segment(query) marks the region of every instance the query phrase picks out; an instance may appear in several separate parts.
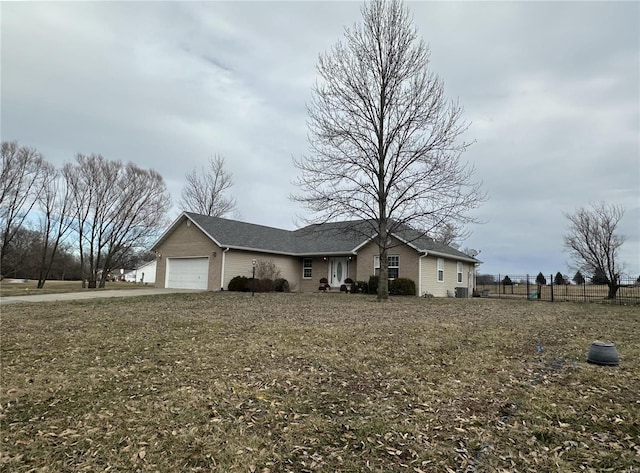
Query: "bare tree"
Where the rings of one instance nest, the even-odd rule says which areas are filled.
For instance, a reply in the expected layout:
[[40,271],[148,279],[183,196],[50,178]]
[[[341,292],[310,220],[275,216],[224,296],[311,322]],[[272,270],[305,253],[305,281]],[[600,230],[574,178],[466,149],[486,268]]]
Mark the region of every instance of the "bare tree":
[[43,189],[37,200],[41,239],[40,260],[38,270],[38,288],[43,288],[55,261],[59,249],[63,240],[70,230],[73,221],[69,214],[71,205],[70,190],[60,172],[49,163],[43,163],[42,169],[43,183]]
[[579,208],[574,214],[564,214],[570,223],[569,230],[564,237],[564,243],[578,269],[591,274],[601,273],[605,275],[609,289],[607,299],[614,299],[620,284],[621,265],[618,260],[618,252],[625,240],[623,236],[617,233],[617,227],[624,214],[624,210],[620,205],[602,203],[591,205],[591,208]]
[[462,120],[462,109],[457,103],[446,101],[442,81],[429,70],[429,49],[417,33],[407,8],[398,1],[373,0],[362,7],[363,22],[345,30],[345,43],[338,42],[331,51],[320,55],[317,66],[319,80],[314,87],[311,102],[308,106],[310,155],[293,161],[301,173],[297,181],[302,193],[292,197],[317,215],[311,222],[356,218],[369,221],[379,247],[380,261],[378,300],[388,299],[388,268],[387,251],[391,246],[389,234],[405,227],[411,227],[423,235],[446,223],[464,224],[474,221],[467,213],[485,199],[479,183],[472,181],[474,169],[459,159],[469,144],[458,140],[468,126]]
[[18,145],[15,141],[13,142],[2,142],[1,146],[2,162],[2,168],[0,172],[0,268],[2,268],[7,251],[16,233],[20,231],[29,213],[32,209],[42,188],[42,174],[43,158],[35,149]]
[[470,231],[455,223],[457,222],[449,221],[434,229],[430,236],[436,241],[452,247],[458,249],[460,246],[459,242],[465,239],[470,235]]
[[209,159],[209,166],[206,170],[203,166],[199,172],[195,169],[186,175],[186,183],[182,191],[180,206],[184,210],[215,217],[221,217],[233,211],[236,206],[236,198],[224,196],[226,191],[233,186],[232,176],[224,167],[225,163],[224,159],[221,155],[217,155]]
[[124,165],[119,161],[109,161],[100,155],[85,156],[78,154],[75,164],[67,163],[63,170],[72,193],[73,211],[75,222],[74,227],[78,235],[81,264],[89,281],[89,287],[96,287],[99,277],[99,287],[104,287],[109,272],[119,263],[129,257],[131,252],[146,247],[166,222],[166,214],[170,205],[170,198],[163,179],[156,171],[141,169],[131,163]]

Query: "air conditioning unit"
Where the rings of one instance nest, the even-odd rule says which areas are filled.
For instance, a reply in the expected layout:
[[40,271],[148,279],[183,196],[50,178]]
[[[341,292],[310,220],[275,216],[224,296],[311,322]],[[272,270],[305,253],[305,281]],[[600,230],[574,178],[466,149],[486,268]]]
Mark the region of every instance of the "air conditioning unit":
[[468,288],[466,287],[456,287],[455,290],[455,297],[458,298],[468,298],[469,296]]

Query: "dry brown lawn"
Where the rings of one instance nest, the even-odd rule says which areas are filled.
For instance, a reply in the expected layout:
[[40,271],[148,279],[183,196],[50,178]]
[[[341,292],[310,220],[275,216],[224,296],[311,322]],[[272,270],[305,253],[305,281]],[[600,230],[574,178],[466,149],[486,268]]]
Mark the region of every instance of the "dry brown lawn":
[[39,294],[65,293],[87,291],[116,290],[139,289],[147,287],[152,289],[155,285],[141,285],[129,282],[107,282],[105,288],[89,289],[83,289],[81,281],[69,281],[47,280],[42,289],[37,289],[37,280],[29,280],[26,282],[15,282],[11,279],[3,279],[0,283],[0,296],[4,297],[13,296],[21,296]]
[[[395,298],[381,305],[370,296],[335,294],[263,294],[201,293],[43,304],[20,304],[1,307],[1,472],[153,471],[168,472],[308,472],[312,471],[441,472],[640,471],[640,313],[636,307],[475,299],[445,299]],[[622,359],[618,367],[597,366],[585,362],[589,346],[595,339],[615,341]]]

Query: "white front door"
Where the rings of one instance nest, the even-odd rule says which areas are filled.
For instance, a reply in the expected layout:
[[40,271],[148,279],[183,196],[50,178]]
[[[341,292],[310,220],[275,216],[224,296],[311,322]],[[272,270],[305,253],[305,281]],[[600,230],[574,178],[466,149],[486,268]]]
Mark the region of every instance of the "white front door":
[[335,257],[336,258],[330,258],[329,271],[329,285],[334,288],[338,288],[344,284],[344,280],[348,277],[348,259]]

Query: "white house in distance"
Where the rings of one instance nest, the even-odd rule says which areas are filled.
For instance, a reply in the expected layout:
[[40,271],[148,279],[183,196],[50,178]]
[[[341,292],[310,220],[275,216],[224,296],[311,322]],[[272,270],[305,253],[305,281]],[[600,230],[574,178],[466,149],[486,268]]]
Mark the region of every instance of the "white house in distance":
[[155,284],[156,276],[156,271],[157,263],[156,259],[151,261],[143,264],[136,269],[128,271],[124,274],[124,280],[127,282],[134,282],[140,284]]
[[140,266],[135,270],[136,274],[136,282],[143,284],[155,284],[156,280],[156,274],[157,262],[155,259]]

